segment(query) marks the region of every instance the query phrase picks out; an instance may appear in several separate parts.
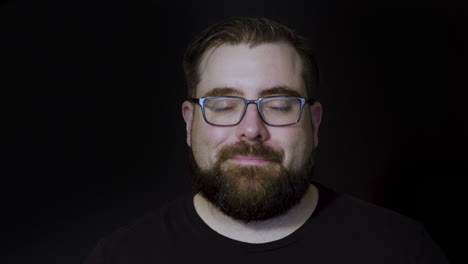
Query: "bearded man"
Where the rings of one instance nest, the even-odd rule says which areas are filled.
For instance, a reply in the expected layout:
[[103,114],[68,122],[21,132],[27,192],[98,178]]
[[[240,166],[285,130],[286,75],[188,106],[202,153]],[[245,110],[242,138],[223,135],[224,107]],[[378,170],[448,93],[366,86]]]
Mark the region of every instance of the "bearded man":
[[131,226],[120,230],[102,240],[85,263],[287,263],[309,262],[314,263],[448,263],[443,253],[419,223],[396,213],[334,191],[312,181],[311,177],[322,114],[322,106],[312,95],[317,83],[317,67],[306,39],[295,31],[277,22],[262,18],[235,17],[225,20],[204,30],[192,42],[185,53],[183,65],[187,81],[188,98],[182,105],[182,114],[185,121],[195,191],[165,206]]

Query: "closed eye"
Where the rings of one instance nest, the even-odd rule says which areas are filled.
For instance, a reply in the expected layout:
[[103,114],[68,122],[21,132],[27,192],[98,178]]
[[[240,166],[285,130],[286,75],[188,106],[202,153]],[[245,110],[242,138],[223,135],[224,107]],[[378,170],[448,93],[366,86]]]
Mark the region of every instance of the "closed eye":
[[220,107],[210,106],[206,106],[205,108],[210,111],[215,112],[225,112],[232,111],[237,107],[233,106]]
[[293,109],[292,108],[289,104],[288,106],[282,106],[284,107],[276,106],[272,106],[268,107],[268,111],[280,112],[281,113],[289,112]]

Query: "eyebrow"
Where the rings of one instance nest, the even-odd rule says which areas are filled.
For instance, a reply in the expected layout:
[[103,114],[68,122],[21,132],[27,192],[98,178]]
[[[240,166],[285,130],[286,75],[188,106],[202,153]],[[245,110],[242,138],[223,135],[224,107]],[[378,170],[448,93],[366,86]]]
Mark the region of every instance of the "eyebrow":
[[282,95],[291,96],[302,97],[300,93],[293,89],[287,86],[276,86],[262,91],[260,94],[261,98],[262,97],[270,95]]
[[[261,97],[262,97],[270,95],[283,95],[290,96],[303,97],[300,93],[293,89],[287,86],[274,86],[274,87],[261,91],[260,96]],[[239,96],[243,95],[243,92],[231,87],[224,87],[220,88],[214,88],[203,95],[203,97],[218,96],[235,95]]]
[[242,91],[241,93],[239,90],[229,87],[224,87],[220,88],[215,88],[209,91],[202,96],[205,97],[216,96],[233,95],[242,95]]

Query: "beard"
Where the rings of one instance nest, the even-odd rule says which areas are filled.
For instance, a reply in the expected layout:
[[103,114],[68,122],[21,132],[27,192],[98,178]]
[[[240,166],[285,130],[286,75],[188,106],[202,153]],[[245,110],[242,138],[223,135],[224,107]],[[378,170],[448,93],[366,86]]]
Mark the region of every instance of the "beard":
[[[298,204],[307,191],[311,181],[313,165],[313,151],[306,163],[300,168],[295,170],[284,167],[282,163],[284,153],[275,150],[267,146],[260,144],[251,145],[244,142],[240,142],[234,145],[224,147],[219,151],[215,164],[210,168],[204,170],[199,167],[194,158],[192,150],[190,153],[190,161],[193,178],[194,189],[225,214],[235,219],[246,222],[266,220],[284,214],[291,208]],[[228,160],[237,155],[261,157],[268,160],[268,164],[261,166],[249,165],[245,166],[234,163]]]

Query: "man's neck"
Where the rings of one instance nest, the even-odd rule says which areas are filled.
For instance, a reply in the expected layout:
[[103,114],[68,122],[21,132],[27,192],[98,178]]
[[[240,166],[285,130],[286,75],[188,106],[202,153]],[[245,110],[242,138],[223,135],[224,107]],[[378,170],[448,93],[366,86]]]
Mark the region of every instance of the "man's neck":
[[291,234],[302,226],[313,213],[317,205],[319,193],[316,187],[311,184],[306,193],[299,203],[288,211],[286,214],[271,219],[260,221],[255,221],[247,223],[234,219],[226,215],[217,208],[211,203],[199,194],[195,195],[193,200],[196,211],[203,221],[212,229],[218,233],[229,238],[243,242],[257,244],[275,241],[283,238]]

